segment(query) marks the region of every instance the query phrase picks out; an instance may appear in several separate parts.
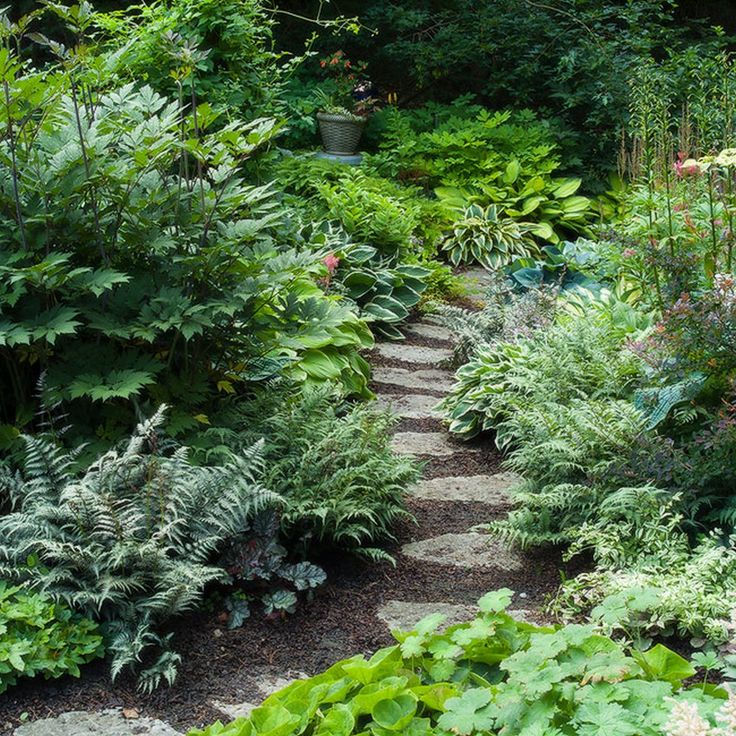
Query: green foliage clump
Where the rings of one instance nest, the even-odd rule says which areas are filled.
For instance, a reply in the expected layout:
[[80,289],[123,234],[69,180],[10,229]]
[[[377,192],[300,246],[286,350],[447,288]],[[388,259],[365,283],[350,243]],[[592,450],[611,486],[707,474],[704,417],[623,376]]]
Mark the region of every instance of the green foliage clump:
[[0,519],[0,575],[9,580],[26,581],[101,623],[112,662],[113,678],[128,668],[138,672],[140,687],[149,690],[174,680],[180,656],[171,649],[171,634],[161,630],[174,617],[192,610],[200,603],[207,584],[227,580],[225,569],[211,563],[213,558],[249,529],[258,512],[278,505],[280,499],[257,482],[263,468],[260,446],[250,448],[221,467],[207,468],[191,465],[185,448],[170,450],[163,446],[158,432],[163,420],[163,410],[139,426],[125,447],[102,454],[79,478],[74,471],[75,455],[66,454],[45,439],[26,437],[27,455],[24,473],[5,477],[14,509]]
[[18,678],[33,677],[40,675],[49,680],[67,674],[79,677],[81,665],[103,655],[102,637],[96,624],[91,620],[75,614],[67,607],[22,587],[11,587],[0,580],[0,695],[17,683]]
[[227,419],[228,430],[212,429],[204,432],[193,442],[199,457],[204,459],[227,458],[231,452],[237,453],[263,437],[264,483],[285,500],[281,515],[282,530],[291,544],[304,550],[315,547],[338,548],[374,559],[388,559],[387,553],[376,545],[391,539],[394,523],[408,516],[402,499],[406,488],[419,479],[419,469],[411,459],[392,453],[390,445],[390,429],[395,420],[387,412],[379,412],[367,406],[349,406],[327,387],[295,392],[292,388],[273,385],[250,402],[238,405]]
[[432,256],[444,217],[435,203],[415,187],[402,185],[376,174],[370,167],[365,171],[349,166],[305,158],[289,157],[276,169],[276,181],[288,192],[298,195],[299,199],[295,204],[303,209],[306,204],[306,213],[314,220],[331,220],[340,224],[354,242],[375,247],[382,256],[391,257],[417,255],[422,252]]
[[461,264],[478,263],[489,270],[496,270],[519,258],[527,258],[539,251],[530,235],[530,227],[525,223],[519,223],[508,217],[500,217],[496,205],[490,205],[486,209],[477,204],[472,204],[466,208],[462,217],[454,225],[452,232],[446,238],[441,249],[447,253],[451,263],[456,266]]
[[710,724],[726,712],[726,690],[711,686],[685,687],[683,683],[697,672],[688,661],[660,644],[646,651],[629,650],[597,632],[593,626],[571,625],[561,628],[545,628],[515,621],[505,611],[513,593],[505,589],[485,595],[479,602],[480,611],[472,622],[451,626],[439,634],[442,615],[429,616],[410,632],[394,632],[399,644],[381,650],[367,660],[359,655],[335,664],[322,674],[295,682],[270,697],[248,717],[226,726],[218,722],[205,729],[192,731],[189,736],[252,736],[259,733],[277,733],[288,736],[306,733],[366,734],[374,736],[396,733],[423,735],[503,733],[587,735],[605,733],[644,736],[660,736],[677,704],[688,703]]
[[603,399],[625,398],[641,374],[641,363],[633,354],[623,349],[622,340],[612,336],[615,329],[609,321],[591,319],[587,321],[563,317],[551,329],[511,342],[501,342],[479,351],[476,357],[457,371],[457,384],[443,403],[450,422],[450,431],[472,438],[481,431],[500,428],[499,446],[512,447],[519,429],[512,423],[514,414],[525,410],[544,409],[554,404],[564,405],[578,398]]
[[581,527],[570,550],[570,555],[591,549],[597,568],[564,583],[553,605],[554,611],[565,616],[588,612],[594,620],[639,641],[661,634],[689,637],[696,643],[722,644],[730,637],[729,622],[736,607],[736,552],[733,539],[724,540],[718,532],[702,536],[694,545],[682,529],[682,518],[678,511],[678,501],[662,491],[650,487],[621,489],[603,500],[595,517]]
[[0,112],[11,137],[0,151],[3,167],[0,267],[3,277],[0,292],[0,374],[10,388],[0,406],[3,421],[21,426],[32,419],[35,385],[42,371],[48,400],[66,402],[75,425],[108,440],[117,438],[133,421],[132,402],[151,410],[163,400],[172,404],[171,432],[194,428],[217,394],[234,392],[246,382],[284,371],[303,381],[342,380],[347,391],[367,396],[368,366],[357,353],[374,342],[369,330],[349,306],[325,295],[316,280],[326,271],[317,254],[281,246],[277,207],[271,188],[250,185],[244,177],[242,164],[272,139],[280,126],[273,120],[216,125],[218,117],[207,104],[188,111],[148,88],[130,85],[102,94],[91,85],[77,88],[76,77],[24,72],[18,61],[2,49],[2,65],[8,65],[10,105]]
[[104,32],[100,49],[115,58],[117,73],[129,80],[148,84],[162,94],[173,98],[178,95],[182,84],[187,95],[191,85],[198,100],[227,108],[234,113],[251,117],[277,113],[284,84],[295,62],[282,63],[282,55],[274,49],[272,14],[267,11],[262,0],[227,0],[215,2],[208,0],[162,0],[129,7],[122,11],[96,15],[95,22]]

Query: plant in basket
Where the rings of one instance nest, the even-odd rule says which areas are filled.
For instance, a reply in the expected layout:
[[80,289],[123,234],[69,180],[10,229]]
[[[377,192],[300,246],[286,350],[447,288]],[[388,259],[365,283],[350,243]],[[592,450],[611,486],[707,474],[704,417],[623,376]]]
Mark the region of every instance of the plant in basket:
[[366,119],[376,106],[372,85],[365,76],[367,66],[365,62],[351,62],[343,51],[339,50],[319,62],[325,76],[324,87],[318,92],[321,110],[317,114],[318,122],[325,152],[335,155],[352,155],[356,153]]

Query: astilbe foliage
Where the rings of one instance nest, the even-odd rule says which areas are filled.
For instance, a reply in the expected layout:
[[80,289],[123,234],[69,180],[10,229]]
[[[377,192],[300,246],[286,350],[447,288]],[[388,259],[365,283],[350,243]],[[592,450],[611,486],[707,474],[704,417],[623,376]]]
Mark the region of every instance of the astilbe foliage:
[[148,690],[174,680],[180,656],[171,649],[170,634],[161,632],[165,622],[198,606],[207,584],[227,579],[226,571],[210,562],[231,540],[248,529],[256,513],[277,503],[279,499],[256,480],[262,471],[261,446],[254,446],[220,467],[196,467],[189,462],[186,448],[166,449],[157,435],[164,418],[163,408],[150,419],[141,423],[125,446],[102,455],[78,477],[74,471],[74,458],[42,438],[25,437],[27,449],[24,474],[6,477],[14,510],[0,519],[0,576],[27,583],[101,622],[112,658],[113,678],[128,668],[139,673],[139,686]]

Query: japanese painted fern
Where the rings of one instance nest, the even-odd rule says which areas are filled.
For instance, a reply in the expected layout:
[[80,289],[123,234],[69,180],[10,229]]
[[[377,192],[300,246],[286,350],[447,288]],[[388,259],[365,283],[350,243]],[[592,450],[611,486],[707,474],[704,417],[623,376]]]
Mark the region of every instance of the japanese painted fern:
[[161,409],[149,420],[141,423],[125,447],[105,453],[80,476],[74,473],[74,458],[43,438],[26,437],[26,459],[24,475],[5,476],[14,510],[0,520],[0,577],[26,582],[100,621],[107,636],[114,678],[126,668],[138,673],[140,687],[148,691],[175,678],[179,656],[170,647],[170,635],[160,630],[167,620],[196,608],[208,583],[227,578],[224,570],[210,563],[230,539],[247,530],[257,512],[280,502],[278,497],[261,487],[256,477],[262,472],[259,443],[221,467],[196,467],[188,461],[186,447],[168,451],[160,446],[157,430],[165,417]]

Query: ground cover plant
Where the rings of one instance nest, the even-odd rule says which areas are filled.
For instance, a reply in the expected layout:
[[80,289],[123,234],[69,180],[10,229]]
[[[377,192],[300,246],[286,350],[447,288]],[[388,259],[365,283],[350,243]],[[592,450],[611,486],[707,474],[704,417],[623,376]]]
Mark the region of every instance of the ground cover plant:
[[697,670],[685,659],[659,644],[645,651],[627,648],[602,635],[591,626],[571,625],[561,628],[543,628],[516,621],[504,611],[511,599],[511,591],[503,590],[485,595],[479,602],[480,612],[472,622],[454,625],[439,633],[442,615],[428,617],[411,632],[395,632],[398,644],[381,650],[368,659],[359,655],[335,664],[325,672],[293,684],[271,696],[247,718],[190,732],[190,736],[241,736],[264,733],[417,734],[532,733],[585,734],[608,732],[626,734],[680,734],[688,724],[700,726],[702,734],[718,724],[732,729],[733,698],[726,689],[707,684],[683,685]]
[[54,602],[48,598],[18,586],[11,586],[4,582],[0,584],[0,632],[2,639],[0,646],[0,695],[17,683],[19,678],[42,676],[47,679],[58,678],[67,673],[79,677],[80,666],[104,654],[102,638],[95,623],[74,613],[68,607]]
[[128,667],[139,673],[141,688],[152,689],[162,681],[173,682],[180,657],[170,648],[171,635],[160,630],[169,620],[197,607],[209,582],[228,580],[227,572],[212,562],[240,537],[253,532],[253,520],[261,512],[280,506],[280,499],[258,483],[261,466],[258,445],[220,467],[198,467],[191,464],[185,448],[171,449],[161,446],[159,432],[165,411],[161,411],[140,426],[124,448],[101,455],[80,478],[74,471],[74,457],[41,438],[26,437],[27,455],[24,472],[2,478],[13,502],[13,511],[1,517],[0,571],[6,579],[26,582],[102,623],[115,677]]

